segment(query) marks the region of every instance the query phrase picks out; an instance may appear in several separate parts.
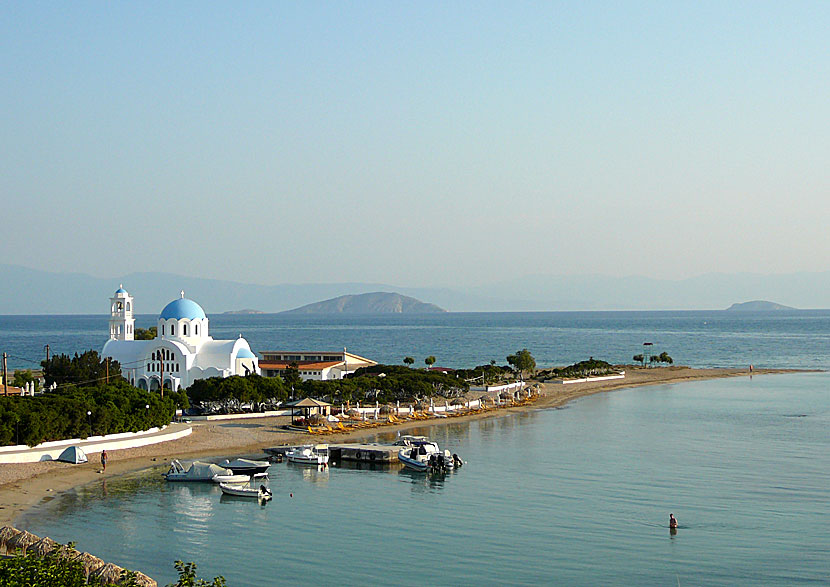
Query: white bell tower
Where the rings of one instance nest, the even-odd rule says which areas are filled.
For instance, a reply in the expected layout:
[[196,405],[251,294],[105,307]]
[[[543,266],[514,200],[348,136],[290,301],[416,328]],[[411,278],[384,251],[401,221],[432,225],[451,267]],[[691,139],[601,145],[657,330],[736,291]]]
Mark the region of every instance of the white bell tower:
[[122,284],[111,299],[111,316],[109,321],[110,327],[110,339],[115,340],[134,340],[133,297],[124,289]]

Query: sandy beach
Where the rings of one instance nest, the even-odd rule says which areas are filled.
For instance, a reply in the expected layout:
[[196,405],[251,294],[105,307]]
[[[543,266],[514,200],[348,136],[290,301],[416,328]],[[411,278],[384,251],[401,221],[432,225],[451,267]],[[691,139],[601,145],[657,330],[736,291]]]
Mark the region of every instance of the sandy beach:
[[320,441],[332,443],[354,441],[383,432],[393,432],[426,425],[440,425],[449,422],[495,417],[518,411],[553,408],[579,397],[631,387],[730,377],[795,372],[783,369],[756,369],[751,373],[746,369],[693,369],[685,367],[672,367],[644,369],[628,366],[625,379],[580,383],[566,385],[551,383],[542,384],[541,397],[531,405],[497,409],[450,419],[436,418],[326,436],[323,440],[303,433],[287,432],[279,428],[290,421],[288,417],[278,417],[193,423],[193,434],[182,439],[144,447],[109,452],[107,471],[103,474],[96,454],[89,463],[78,465],[56,462],[44,462],[24,464],[5,464],[0,467],[0,526],[13,525],[21,514],[42,500],[102,478],[115,476],[163,464],[174,458],[185,459],[253,454],[261,453],[263,448],[286,444],[297,444]]

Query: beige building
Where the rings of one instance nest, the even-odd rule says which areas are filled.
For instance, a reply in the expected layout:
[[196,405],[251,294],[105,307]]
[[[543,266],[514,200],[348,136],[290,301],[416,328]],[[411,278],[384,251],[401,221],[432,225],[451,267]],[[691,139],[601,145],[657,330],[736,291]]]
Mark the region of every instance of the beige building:
[[288,351],[262,351],[258,365],[263,376],[270,377],[280,376],[287,369],[295,365],[298,370],[300,377],[304,380],[332,380],[341,379],[346,375],[350,374],[361,368],[377,365],[378,362],[344,351],[310,351],[306,352]]

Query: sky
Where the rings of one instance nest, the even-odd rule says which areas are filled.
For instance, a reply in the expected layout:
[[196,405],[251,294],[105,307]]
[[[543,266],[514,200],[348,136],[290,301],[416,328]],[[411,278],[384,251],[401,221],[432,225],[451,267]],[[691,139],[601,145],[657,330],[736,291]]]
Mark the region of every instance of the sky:
[[255,283],[375,282],[411,286],[477,285],[535,274],[596,274],[680,279],[713,272],[781,273],[830,270],[830,173],[830,50],[830,2],[424,2],[8,2],[0,3],[0,198],[3,212],[2,263],[109,278],[135,271],[159,271]]

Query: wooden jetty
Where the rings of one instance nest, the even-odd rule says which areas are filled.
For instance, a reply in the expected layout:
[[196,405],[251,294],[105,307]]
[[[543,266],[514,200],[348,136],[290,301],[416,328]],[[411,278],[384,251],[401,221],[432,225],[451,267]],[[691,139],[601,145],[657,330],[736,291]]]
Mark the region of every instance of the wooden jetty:
[[[344,444],[328,444],[330,458],[332,462],[346,461],[381,464],[390,464],[399,462],[397,455],[402,446],[379,444],[355,444],[348,443]],[[264,449],[265,452],[271,455],[284,455],[295,446],[280,446]]]

